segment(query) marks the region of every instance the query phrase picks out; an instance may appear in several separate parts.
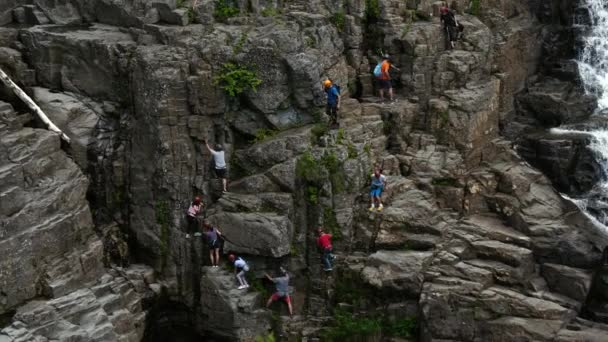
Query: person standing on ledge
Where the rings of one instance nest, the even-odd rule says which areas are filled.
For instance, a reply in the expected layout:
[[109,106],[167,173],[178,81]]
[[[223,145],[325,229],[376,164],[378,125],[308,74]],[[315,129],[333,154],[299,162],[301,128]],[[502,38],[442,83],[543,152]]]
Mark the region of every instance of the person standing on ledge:
[[266,307],[269,308],[272,303],[280,299],[284,300],[287,303],[290,316],[293,316],[293,310],[291,300],[289,293],[289,281],[290,277],[285,269],[281,267],[280,270],[281,276],[274,278],[270,277],[267,273],[265,275],[271,282],[275,283],[276,288],[276,292],[268,299]]
[[203,225],[205,230],[204,234],[207,241],[210,253],[210,258],[212,267],[217,268],[219,264],[219,252],[221,244],[220,240],[222,236],[221,232],[216,228],[212,226],[208,221],[204,221]]
[[214,169],[216,176],[222,180],[223,190],[224,193],[227,192],[227,166],[225,160],[225,155],[223,147],[220,143],[215,145],[215,150],[210,147],[206,139],[205,140],[205,144],[207,148],[213,157],[214,161]]
[[378,64],[374,70],[374,75],[378,80],[380,100],[384,101],[385,96],[384,95],[385,90],[387,90],[390,102],[394,102],[394,98],[392,84],[392,80],[390,74],[390,69],[392,68],[400,72],[400,69],[396,67],[391,63],[389,54],[385,54],[382,59],[382,62]]
[[440,9],[440,19],[444,26],[444,29],[446,33],[446,40],[447,42],[446,47],[450,49],[455,49],[455,44],[459,36],[458,29],[460,26],[457,21],[454,12],[451,10],[444,4]]
[[381,198],[382,193],[386,186],[386,177],[382,174],[380,169],[376,168],[371,176],[371,191],[370,189],[371,205],[368,211],[374,211],[375,207],[375,202],[379,203],[378,204],[378,211],[383,211],[383,206]]
[[340,88],[328,79],[323,82],[324,90],[327,95],[326,113],[330,118],[329,128],[339,128],[338,117],[338,112],[340,108],[340,103],[341,99],[340,92]]

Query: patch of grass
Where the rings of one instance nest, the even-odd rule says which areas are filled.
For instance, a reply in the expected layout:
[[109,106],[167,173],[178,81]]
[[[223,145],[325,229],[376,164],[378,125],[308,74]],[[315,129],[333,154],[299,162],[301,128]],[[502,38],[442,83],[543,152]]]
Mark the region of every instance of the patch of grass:
[[343,169],[343,163],[338,158],[335,153],[331,152],[326,152],[321,159],[321,163],[329,173],[329,178],[334,192],[337,193],[344,191],[345,187],[345,175]]
[[479,16],[481,13],[481,0],[472,0],[470,8],[470,12],[472,15]]
[[161,259],[161,269],[163,270],[166,268],[169,251],[169,247],[170,243],[169,238],[170,212],[168,203],[165,201],[157,201],[155,208],[156,221],[160,226],[159,247]]
[[255,138],[252,141],[252,143],[259,143],[264,141],[275,136],[279,132],[276,130],[268,129],[262,128],[264,129],[258,129],[255,134]]
[[363,147],[364,152],[366,153],[369,158],[371,158],[371,145],[368,143],[366,143]]
[[402,337],[409,338],[414,336],[416,328],[417,323],[415,317],[404,317],[406,318],[399,319],[393,322],[385,322],[382,328],[383,334],[396,337]]
[[349,160],[350,159],[354,159],[358,157],[358,152],[355,147],[352,143],[349,143],[347,146],[347,151]]
[[223,64],[219,75],[214,80],[214,84],[219,85],[224,89],[229,96],[234,97],[242,93],[247,90],[257,91],[257,87],[263,82],[257,77],[257,74],[248,67],[232,63]]
[[239,39],[233,48],[233,54],[236,55],[241,52],[246,41],[248,37],[248,32],[242,32],[240,37]]
[[237,16],[240,12],[238,7],[234,0],[216,0],[215,5],[214,15],[215,19],[221,22],[225,22],[229,18]]
[[176,7],[179,8],[185,7],[185,4],[186,0],[176,0]]
[[457,179],[448,177],[444,178],[433,178],[431,182],[432,184],[433,185],[438,186],[455,187],[459,184],[458,183]]
[[323,212],[323,219],[324,227],[329,230],[333,237],[333,239],[337,241],[342,239],[342,235],[340,227],[337,221],[336,215],[334,210],[330,207],[326,207]]
[[361,338],[373,335],[379,333],[382,328],[382,324],[381,319],[365,317],[355,317],[350,313],[341,309],[337,309],[334,313],[335,326],[324,332],[322,336],[324,341],[347,341],[352,340],[355,336]]
[[273,331],[271,331],[267,333],[269,334],[263,335],[259,335],[255,337],[255,342],[275,342],[276,340]]
[[310,151],[306,151],[298,160],[296,164],[296,175],[310,184],[318,184],[323,180],[324,174],[323,170],[320,164],[312,155]]
[[272,7],[265,7],[260,13],[262,16],[267,17],[274,17],[278,15],[279,13],[279,12],[276,8]]
[[336,27],[338,31],[338,32],[342,32],[344,30],[345,24],[345,15],[344,11],[340,10],[335,13],[334,13],[330,19],[330,20]]
[[328,126],[325,124],[321,123],[314,125],[311,131],[311,143],[313,144],[317,144],[322,136],[326,134],[329,130]]
[[339,128],[337,132],[336,141],[337,144],[342,144],[344,142],[345,136],[345,132],[343,128]]
[[191,7],[187,9],[188,22],[190,23],[194,23],[196,21],[197,17],[195,10]]

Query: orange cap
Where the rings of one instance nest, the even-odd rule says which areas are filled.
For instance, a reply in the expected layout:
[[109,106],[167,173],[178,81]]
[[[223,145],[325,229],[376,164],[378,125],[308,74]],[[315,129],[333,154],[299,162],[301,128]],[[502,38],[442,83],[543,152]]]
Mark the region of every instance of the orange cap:
[[324,87],[328,88],[329,87],[332,85],[332,82],[328,79],[323,82]]

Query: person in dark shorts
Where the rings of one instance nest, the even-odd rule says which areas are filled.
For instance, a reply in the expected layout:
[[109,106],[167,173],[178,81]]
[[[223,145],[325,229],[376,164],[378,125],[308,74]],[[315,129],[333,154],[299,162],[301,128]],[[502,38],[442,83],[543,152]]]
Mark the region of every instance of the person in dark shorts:
[[339,124],[338,123],[338,112],[340,108],[340,101],[341,99],[339,87],[337,85],[333,84],[331,80],[328,79],[323,82],[324,90],[327,96],[326,114],[330,117],[330,122],[329,124],[330,128],[337,128]]
[[460,34],[460,30],[461,26],[456,19],[454,12],[447,7],[447,5],[445,5],[440,8],[440,19],[444,26],[444,30],[446,33],[446,47],[449,49],[454,49],[456,41],[457,41]]
[[219,267],[219,252],[221,245],[221,240],[222,235],[220,231],[216,228],[212,226],[207,220],[203,224],[204,230],[204,234],[209,247],[211,264],[213,268]]
[[205,138],[205,144],[208,150],[211,154],[214,160],[214,169],[215,173],[218,178],[222,179],[223,192],[227,192],[227,166],[225,160],[225,155],[223,147],[221,144],[216,144],[215,149],[212,149]]
[[318,227],[317,231],[318,235],[317,242],[317,246],[321,249],[322,253],[322,259],[324,270],[329,272],[333,270],[333,261],[335,257],[332,252],[333,252],[333,248],[331,239],[333,234],[325,233],[322,227]]
[[289,293],[289,281],[290,277],[286,270],[281,267],[280,272],[280,276],[275,278],[270,277],[267,273],[265,275],[270,281],[274,283],[276,287],[276,292],[268,299],[266,307],[269,307],[274,301],[281,300],[285,301],[288,307],[289,312],[290,316],[293,316],[293,310],[291,300]]
[[191,233],[200,234],[199,230],[200,228],[200,222],[198,216],[202,209],[204,205],[201,200],[200,196],[196,196],[193,200],[189,207],[187,211],[187,215],[186,216],[188,224],[188,231],[185,238],[189,238]]
[[394,66],[390,61],[390,56],[385,54],[380,65],[380,74],[377,78],[378,83],[379,87],[379,93],[381,101],[384,101],[384,94],[386,90],[388,93],[389,99],[391,102],[394,101],[394,97],[393,93],[392,82],[390,74],[390,69],[393,68],[399,71],[399,69]]

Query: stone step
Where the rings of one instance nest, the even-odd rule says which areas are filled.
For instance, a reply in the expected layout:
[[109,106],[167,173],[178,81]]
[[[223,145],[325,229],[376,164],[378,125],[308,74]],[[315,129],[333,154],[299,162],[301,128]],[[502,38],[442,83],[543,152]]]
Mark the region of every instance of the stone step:
[[517,245],[508,244],[493,240],[487,240],[483,241],[476,241],[471,243],[474,251],[480,259],[488,259],[501,262],[513,267],[520,267],[531,273],[533,272],[535,263],[532,251],[528,249],[516,246]]
[[463,224],[459,225],[458,229],[468,231],[479,235],[489,239],[512,244],[525,248],[531,248],[531,240],[529,237],[514,229],[505,225],[499,217],[495,215],[473,215],[462,221]]

